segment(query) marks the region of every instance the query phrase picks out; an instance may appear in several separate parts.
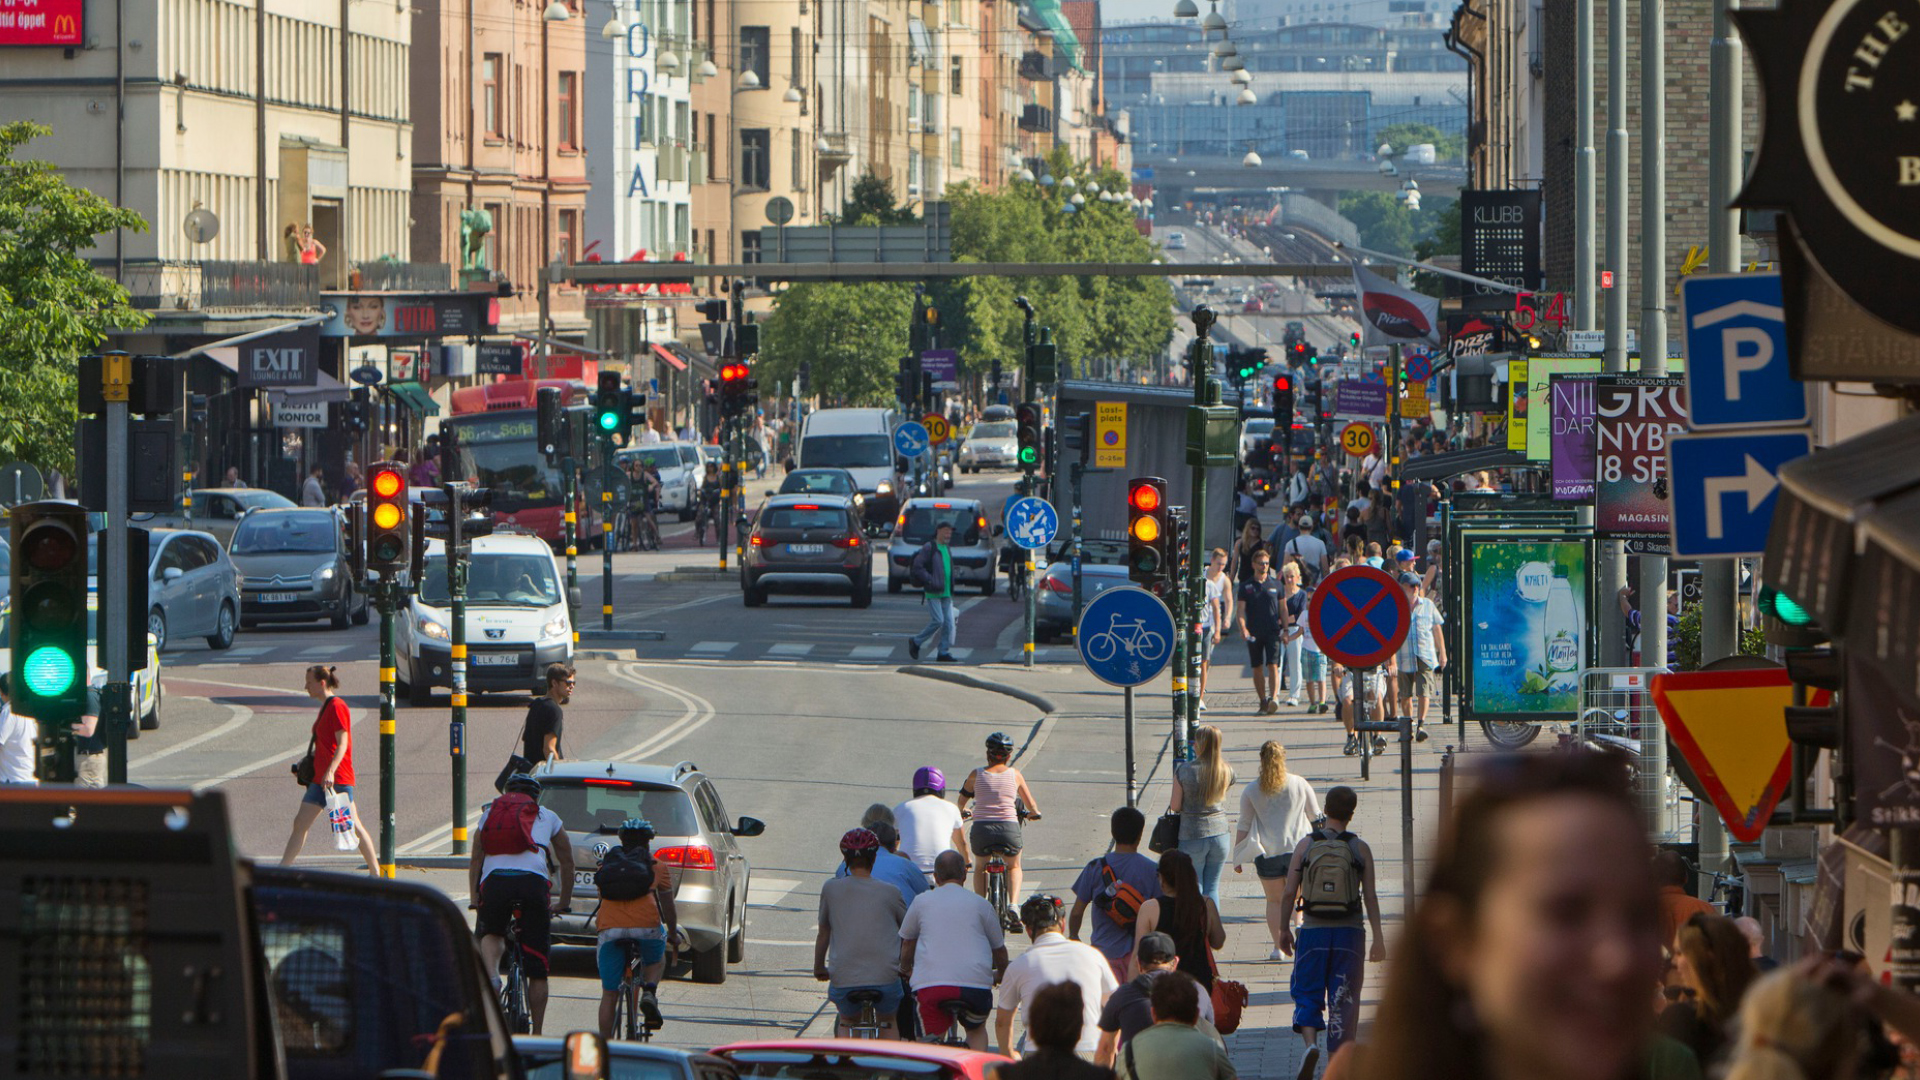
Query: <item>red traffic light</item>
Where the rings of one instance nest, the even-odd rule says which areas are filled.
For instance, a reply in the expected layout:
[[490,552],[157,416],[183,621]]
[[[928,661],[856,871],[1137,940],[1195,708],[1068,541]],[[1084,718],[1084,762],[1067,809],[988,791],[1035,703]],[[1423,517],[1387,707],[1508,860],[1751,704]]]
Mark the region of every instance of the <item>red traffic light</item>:
[[1281,374],[1274,379],[1274,388],[1276,392],[1285,393],[1291,389],[1290,377]]
[[1149,513],[1158,509],[1161,504],[1161,495],[1157,486],[1150,484],[1140,484],[1132,489],[1129,495],[1129,503],[1138,512]]
[[374,495],[383,498],[393,498],[403,490],[405,483],[401,473],[394,469],[379,469],[372,474],[369,486]]
[[744,364],[729,364],[723,366],[720,373],[723,383],[730,383],[746,379],[749,373],[749,367]]

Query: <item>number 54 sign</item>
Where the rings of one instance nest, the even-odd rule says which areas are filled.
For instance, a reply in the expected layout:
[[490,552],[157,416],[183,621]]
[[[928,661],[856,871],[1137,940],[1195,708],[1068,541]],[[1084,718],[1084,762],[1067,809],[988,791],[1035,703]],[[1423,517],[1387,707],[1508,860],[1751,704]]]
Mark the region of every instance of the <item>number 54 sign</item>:
[[1564,292],[1556,292],[1551,294],[1522,291],[1515,294],[1515,305],[1511,323],[1516,330],[1527,331],[1545,323],[1551,323],[1556,331],[1564,330],[1570,320]]

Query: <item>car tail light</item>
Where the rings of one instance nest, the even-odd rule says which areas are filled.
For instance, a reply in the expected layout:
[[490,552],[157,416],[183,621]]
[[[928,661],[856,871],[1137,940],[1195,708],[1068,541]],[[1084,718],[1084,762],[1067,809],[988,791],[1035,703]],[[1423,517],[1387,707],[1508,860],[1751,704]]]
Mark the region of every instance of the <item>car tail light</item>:
[[830,542],[833,546],[841,548],[850,549],[858,548],[862,546],[862,541],[859,535],[851,535],[835,538]]
[[952,509],[952,504],[950,503],[934,503],[934,509]]
[[987,521],[982,515],[976,518],[976,527],[983,531],[987,528]]
[[749,542],[751,547],[759,547],[764,546],[765,542],[764,538],[757,530],[750,535]]
[[797,510],[803,510],[818,511],[821,507],[816,504],[796,504],[790,508]]
[[655,857],[661,864],[693,870],[715,870],[717,866],[712,848],[704,844],[662,848],[655,851]]
[[1063,594],[1071,593],[1071,584],[1066,579],[1049,576],[1042,579],[1042,586],[1050,591]]
[[582,783],[586,785],[630,788],[636,786],[633,781],[614,779],[589,777],[582,779]]

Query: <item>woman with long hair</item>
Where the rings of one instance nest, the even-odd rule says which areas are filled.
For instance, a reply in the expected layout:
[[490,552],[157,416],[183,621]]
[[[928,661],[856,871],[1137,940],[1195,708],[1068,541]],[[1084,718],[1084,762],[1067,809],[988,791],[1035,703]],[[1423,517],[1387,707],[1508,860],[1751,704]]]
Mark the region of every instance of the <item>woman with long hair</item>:
[[[328,795],[344,793],[351,808],[355,774],[353,769],[350,708],[337,694],[340,683],[333,665],[312,665],[305,671],[305,691],[321,705],[313,726],[310,747],[313,777],[300,803],[281,865],[289,865],[300,855],[312,825],[324,809]],[[359,851],[373,876],[381,876],[375,846],[361,815],[353,809],[352,822]]]
[[1735,1026],[1740,1034],[1730,1052],[1730,1062],[1724,1080],[1847,1080],[1855,1075],[1860,1033],[1859,1016],[1846,995],[1809,977],[1809,972],[1798,967],[1766,974],[1751,985],[1742,1000]]
[[1660,1014],[1660,1027],[1664,1032],[1692,1048],[1703,1069],[1712,1069],[1727,1044],[1730,1024],[1755,973],[1745,936],[1731,918],[1703,912],[1692,915],[1677,931],[1675,938],[1674,964],[1680,980],[1680,997]]
[[1254,553],[1265,547],[1265,542],[1261,535],[1258,520],[1249,520],[1242,528],[1234,547],[1235,582],[1243,583],[1253,580],[1254,573],[1252,564]]
[[[1250,839],[1258,852],[1252,860],[1265,897],[1266,921],[1274,943],[1270,960],[1285,959],[1279,943],[1281,930],[1292,916],[1281,904],[1292,852],[1322,812],[1316,793],[1305,778],[1287,769],[1285,747],[1271,739],[1261,746],[1259,778],[1247,784],[1242,792],[1234,849],[1237,854]],[[1243,863],[1235,861],[1235,873],[1243,873]]]
[[1193,861],[1184,851],[1174,850],[1164,854],[1157,865],[1160,896],[1143,903],[1135,921],[1135,946],[1128,958],[1128,978],[1137,977],[1141,972],[1137,956],[1140,942],[1146,935],[1157,931],[1169,935],[1174,942],[1180,970],[1190,975],[1209,991],[1215,979],[1211,952],[1224,947],[1226,937],[1216,903],[1201,892]]
[[1233,779],[1232,768],[1225,762],[1220,729],[1211,725],[1202,725],[1197,729],[1193,745],[1194,760],[1176,764],[1168,812],[1181,815],[1179,849],[1191,858],[1199,876],[1202,892],[1217,904],[1218,898],[1218,881],[1231,849],[1228,840],[1228,826],[1223,804]]
[[1654,1018],[1648,998],[1659,977],[1658,902],[1645,832],[1623,760],[1612,754],[1586,753],[1496,757],[1483,766],[1477,785],[1459,802],[1435,854],[1426,886],[1401,938],[1364,1061],[1367,1080],[1630,1080],[1642,1071]]

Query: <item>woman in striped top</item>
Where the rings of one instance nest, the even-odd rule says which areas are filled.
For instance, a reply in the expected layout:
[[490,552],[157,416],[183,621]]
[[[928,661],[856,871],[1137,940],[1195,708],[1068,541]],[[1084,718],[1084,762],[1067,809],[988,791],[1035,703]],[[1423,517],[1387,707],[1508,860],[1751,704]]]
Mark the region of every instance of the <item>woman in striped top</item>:
[[[1021,818],[1040,820],[1041,816],[1023,776],[1009,764],[1013,749],[1012,738],[997,731],[986,739],[987,766],[973,770],[960,789],[958,804],[964,816],[971,816],[970,845],[977,859],[975,875],[975,891],[985,897],[988,888],[984,857],[996,849],[1003,853],[1007,866],[1009,895],[1017,904],[1022,882],[1020,852],[1022,845]],[[970,801],[977,803],[970,814],[967,808]]]

